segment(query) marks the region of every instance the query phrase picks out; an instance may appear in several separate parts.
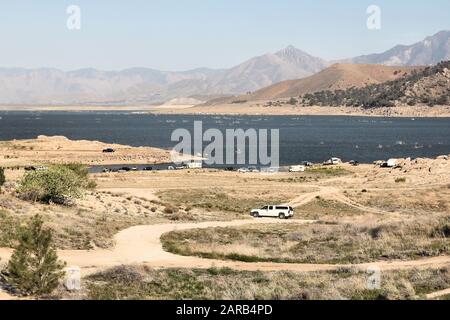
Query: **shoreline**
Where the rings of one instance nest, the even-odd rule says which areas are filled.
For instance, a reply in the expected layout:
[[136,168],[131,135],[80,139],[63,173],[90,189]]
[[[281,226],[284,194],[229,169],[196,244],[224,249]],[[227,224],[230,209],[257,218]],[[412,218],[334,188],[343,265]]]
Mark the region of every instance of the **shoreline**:
[[167,106],[72,106],[0,106],[0,112],[76,112],[119,111],[133,112],[145,114],[168,115],[226,115],[239,116],[243,115],[248,116],[344,116],[361,117],[416,118],[450,118],[450,106],[437,106],[433,107],[423,106],[409,106],[387,107],[372,109],[368,109],[349,107],[321,107],[323,106],[301,107],[284,106],[276,107],[266,107],[259,105],[241,104],[243,105],[232,104],[228,105],[206,106],[179,105]]

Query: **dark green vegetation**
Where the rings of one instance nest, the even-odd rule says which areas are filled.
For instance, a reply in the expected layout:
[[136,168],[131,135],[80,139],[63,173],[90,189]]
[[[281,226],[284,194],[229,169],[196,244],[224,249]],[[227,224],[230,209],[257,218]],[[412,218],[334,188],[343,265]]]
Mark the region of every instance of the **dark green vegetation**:
[[6,181],[4,171],[4,169],[0,167],[0,189],[3,186]]
[[430,106],[437,105],[446,105],[450,103],[450,88],[448,81],[450,65],[450,61],[446,61],[432,67],[428,67],[421,71],[415,71],[410,75],[391,81],[379,84],[374,84],[361,88],[351,88],[346,90],[326,91],[322,91],[304,95],[301,99],[302,105],[315,106],[343,106],[368,108],[385,107],[392,107],[398,102],[410,105],[425,104]]
[[342,269],[337,271],[304,273],[286,272],[253,272],[211,268],[206,270],[194,269],[167,269],[157,270],[122,266],[91,276],[87,279],[88,283],[88,298],[93,299],[111,300],[116,299],[235,299],[263,300],[268,299],[292,300],[329,299],[349,299],[362,300],[385,299],[419,299],[424,298],[425,294],[444,289],[450,286],[450,271],[447,267],[439,270],[420,270],[382,272],[381,288],[376,290],[367,290],[368,273],[351,269]]
[[18,229],[20,225],[19,220],[15,217],[4,210],[0,210],[0,247],[13,247],[14,240],[18,238]]
[[81,197],[83,189],[94,188],[95,184],[89,181],[87,169],[85,166],[77,164],[71,164],[67,165],[54,165],[46,170],[33,171],[26,173],[20,182],[20,185],[17,191],[21,198],[26,200],[44,202],[42,203],[70,204],[70,200]]
[[18,236],[19,243],[11,258],[3,275],[7,282],[20,294],[41,296],[51,294],[57,287],[64,274],[63,270],[64,264],[59,261],[53,244],[51,230],[43,228],[43,221],[40,216],[34,216],[27,228],[21,228]]

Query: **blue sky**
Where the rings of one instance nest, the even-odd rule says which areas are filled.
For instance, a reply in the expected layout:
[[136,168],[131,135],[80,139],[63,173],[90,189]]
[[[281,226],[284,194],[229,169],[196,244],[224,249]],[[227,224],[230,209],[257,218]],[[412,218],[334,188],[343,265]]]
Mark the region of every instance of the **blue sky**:
[[[450,29],[450,0],[423,1],[387,0],[344,0],[340,1],[324,0],[132,0],[125,1],[115,0],[13,0],[0,0],[0,34],[2,46],[0,53],[0,67],[53,67],[69,70],[85,67],[113,70],[139,66],[167,70],[184,70],[199,67],[228,68],[254,56],[276,51],[291,44],[311,54],[328,59],[336,59],[383,51],[397,44],[411,44],[439,31]],[[382,29],[377,31],[366,29],[367,7],[373,4],[380,6],[382,13]],[[70,5],[78,5],[81,9],[81,31],[69,31],[66,26],[66,8]]]

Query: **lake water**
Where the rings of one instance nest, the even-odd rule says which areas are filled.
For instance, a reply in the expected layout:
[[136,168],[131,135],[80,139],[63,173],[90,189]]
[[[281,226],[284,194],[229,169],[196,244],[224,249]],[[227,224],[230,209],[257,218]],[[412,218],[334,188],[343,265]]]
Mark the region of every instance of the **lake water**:
[[172,115],[156,115],[127,112],[7,112],[0,112],[0,140],[23,139],[34,138],[40,135],[62,135],[72,139],[98,140],[109,143],[117,143],[135,146],[151,146],[171,149],[177,143],[171,141],[171,132],[179,127],[193,131],[193,121],[203,121],[203,129],[216,128],[222,131],[233,128],[280,129],[280,165],[296,164],[302,161],[321,162],[333,156],[340,157],[346,160],[355,160],[366,163],[381,159],[404,157],[432,157],[450,153],[450,118],[381,118],[334,116],[198,116]]

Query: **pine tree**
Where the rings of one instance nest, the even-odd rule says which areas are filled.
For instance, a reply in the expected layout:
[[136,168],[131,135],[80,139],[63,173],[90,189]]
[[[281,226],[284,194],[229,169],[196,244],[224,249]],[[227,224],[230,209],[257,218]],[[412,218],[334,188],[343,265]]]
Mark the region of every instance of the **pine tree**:
[[32,219],[28,227],[21,230],[19,237],[19,243],[10,260],[7,267],[6,278],[10,285],[23,295],[33,295],[40,296],[50,294],[58,285],[60,280],[64,275],[63,267],[66,265],[58,260],[57,254],[52,242],[52,235],[51,230],[43,228],[43,219],[37,214]]

